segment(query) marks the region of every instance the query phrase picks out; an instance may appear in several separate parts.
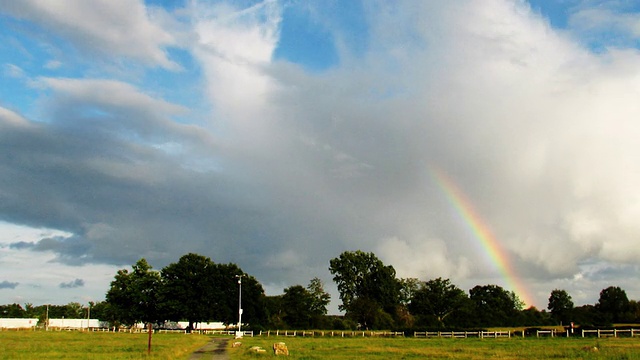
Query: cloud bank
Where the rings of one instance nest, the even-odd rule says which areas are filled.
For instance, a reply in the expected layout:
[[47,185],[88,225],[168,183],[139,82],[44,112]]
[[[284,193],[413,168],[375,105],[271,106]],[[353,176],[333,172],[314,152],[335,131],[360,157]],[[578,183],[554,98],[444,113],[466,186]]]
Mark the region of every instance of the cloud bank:
[[[165,49],[178,37],[190,39],[181,46],[200,70],[197,86],[187,88],[208,101],[207,111],[167,100],[147,84],[103,77],[37,76],[29,82],[39,93],[40,120],[0,106],[0,218],[12,223],[63,230],[70,236],[42,237],[33,241],[7,241],[9,250],[56,253],[52,261],[71,265],[96,264],[129,265],[144,256],[158,269],[188,252],[202,253],[219,262],[235,262],[273,290],[320,276],[329,284],[328,261],[345,250],[371,250],[405,277],[446,277],[462,287],[503,282],[484,250],[454,212],[429,172],[436,166],[454,181],[504,248],[541,309],[553,288],[567,288],[577,303],[593,303],[602,287],[620,284],[632,298],[640,296],[640,289],[632,280],[638,276],[640,191],[638,104],[640,61],[638,49],[617,47],[595,52],[576,39],[573,31],[558,31],[522,1],[485,0],[465,2],[365,2],[362,9],[368,28],[359,35],[366,48],[350,49],[345,28],[332,28],[340,60],[325,71],[312,73],[285,59],[273,59],[278,46],[285,5],[271,0],[241,9],[237,4],[193,2],[174,15],[176,23],[188,17],[176,35],[158,26],[141,3],[134,3],[127,15],[115,4],[102,4],[113,11],[94,23],[86,16],[76,37],[68,31],[73,14],[56,13],[51,5],[1,3],[6,14],[51,28],[79,48],[107,52],[171,70],[185,66],[169,59]],[[112,36],[93,31],[124,15]],[[576,17],[590,16],[596,25],[604,22],[582,11]],[[61,280],[60,287],[82,286]]]

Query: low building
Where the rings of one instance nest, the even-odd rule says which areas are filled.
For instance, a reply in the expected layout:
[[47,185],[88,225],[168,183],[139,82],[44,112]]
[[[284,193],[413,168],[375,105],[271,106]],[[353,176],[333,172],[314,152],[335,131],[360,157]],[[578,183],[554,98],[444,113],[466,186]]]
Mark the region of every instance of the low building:
[[0,329],[24,329],[35,328],[37,325],[39,320],[36,318],[0,318]]

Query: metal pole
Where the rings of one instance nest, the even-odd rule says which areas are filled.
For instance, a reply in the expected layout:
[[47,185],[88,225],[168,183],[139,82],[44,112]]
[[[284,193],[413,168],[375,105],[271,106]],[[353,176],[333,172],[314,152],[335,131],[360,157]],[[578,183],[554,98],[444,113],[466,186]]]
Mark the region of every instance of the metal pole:
[[238,311],[239,315],[238,326],[238,330],[236,336],[236,338],[242,338],[241,326],[242,308],[241,285],[242,275],[235,275],[238,279],[239,289],[239,309]]

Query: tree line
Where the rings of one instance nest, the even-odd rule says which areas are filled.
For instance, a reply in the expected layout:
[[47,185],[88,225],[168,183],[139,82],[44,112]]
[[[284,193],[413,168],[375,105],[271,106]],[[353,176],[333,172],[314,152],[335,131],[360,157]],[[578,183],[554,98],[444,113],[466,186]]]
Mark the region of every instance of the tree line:
[[40,317],[43,321],[46,309],[49,317],[83,318],[89,316],[108,322],[113,326],[130,326],[140,322],[164,327],[167,321],[188,321],[190,330],[199,322],[218,321],[234,326],[238,320],[240,289],[242,304],[242,322],[252,329],[384,329],[403,330],[433,328],[478,328],[502,326],[537,326],[575,323],[581,326],[609,326],[615,323],[636,323],[640,321],[640,304],[634,300],[629,300],[624,290],[614,286],[603,289],[596,304],[576,307],[567,291],[560,289],[551,290],[547,310],[539,310],[534,307],[524,308],[524,304],[514,292],[508,291],[497,285],[478,285],[465,292],[448,279],[438,278],[425,281],[414,278],[397,278],[395,270],[391,265],[385,265],[374,253],[357,250],[344,252],[329,262],[329,270],[337,287],[341,302],[339,308],[345,315],[331,316],[326,314],[330,298],[320,279],[314,278],[305,286],[296,284],[285,289],[282,295],[266,296],[261,284],[252,276],[244,272],[235,264],[217,264],[207,257],[192,253],[184,255],[176,262],[156,271],[142,258],[129,269],[118,270],[102,302],[90,303],[90,310],[77,303],[47,306],[35,306],[28,304],[23,308],[17,304],[0,306],[0,317]]

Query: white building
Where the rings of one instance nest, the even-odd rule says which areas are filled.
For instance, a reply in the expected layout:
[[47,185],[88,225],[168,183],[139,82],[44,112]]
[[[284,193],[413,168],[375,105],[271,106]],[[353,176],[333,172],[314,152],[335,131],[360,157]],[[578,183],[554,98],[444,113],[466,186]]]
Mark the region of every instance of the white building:
[[97,319],[67,319],[63,318],[59,319],[50,318],[48,326],[49,328],[72,329],[100,328],[104,324]]
[[38,318],[0,318],[0,329],[23,329],[34,328],[38,323]]

